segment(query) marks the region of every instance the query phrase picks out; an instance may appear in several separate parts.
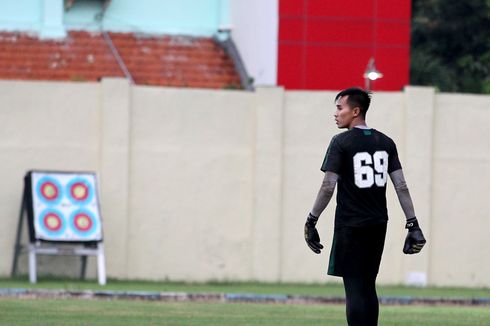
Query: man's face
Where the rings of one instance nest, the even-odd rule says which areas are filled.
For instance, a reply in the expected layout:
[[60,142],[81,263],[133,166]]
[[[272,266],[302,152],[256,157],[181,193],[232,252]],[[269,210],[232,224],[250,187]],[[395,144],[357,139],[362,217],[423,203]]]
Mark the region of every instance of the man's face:
[[355,116],[354,110],[350,108],[347,102],[348,94],[347,96],[343,96],[337,100],[336,105],[336,110],[334,115],[336,123],[339,129],[340,128],[350,128]]

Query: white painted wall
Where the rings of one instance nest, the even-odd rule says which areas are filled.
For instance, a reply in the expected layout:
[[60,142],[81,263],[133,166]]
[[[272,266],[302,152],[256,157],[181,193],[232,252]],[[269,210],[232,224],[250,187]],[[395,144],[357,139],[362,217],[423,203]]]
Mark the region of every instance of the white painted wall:
[[231,0],[230,8],[231,12],[232,36],[240,52],[248,73],[254,80],[254,85],[259,86],[272,86],[277,84],[278,33],[278,0]]
[[[124,79],[106,79],[99,83],[64,83],[0,81],[0,205],[4,228],[0,228],[0,275],[7,276],[10,271],[24,175],[28,169],[93,170],[99,174],[108,278],[201,281],[249,280],[295,282],[340,281],[326,275],[333,225],[334,207],[333,202],[323,214],[318,225],[326,250],[320,255],[312,254],[302,239],[304,220],[313,203],[323,177],[319,169],[331,137],[339,131],[333,122],[335,92],[317,92],[285,91],[280,88],[260,88],[255,92],[178,89],[129,85]],[[409,87],[403,92],[375,93],[372,106],[368,114],[368,124],[388,134],[395,140],[418,217],[429,242],[420,255],[402,255],[404,217],[391,183],[387,190],[390,221],[379,281],[384,284],[404,283],[411,272],[426,273],[429,285],[490,287],[490,244],[487,231],[490,227],[490,211],[486,202],[490,189],[490,135],[487,127],[490,123],[490,96],[435,93],[433,88]],[[39,268],[40,274],[77,275],[80,267],[78,259],[63,257],[41,257]],[[24,254],[19,268],[26,273],[27,263]],[[89,259],[90,275],[95,275],[95,262]]]

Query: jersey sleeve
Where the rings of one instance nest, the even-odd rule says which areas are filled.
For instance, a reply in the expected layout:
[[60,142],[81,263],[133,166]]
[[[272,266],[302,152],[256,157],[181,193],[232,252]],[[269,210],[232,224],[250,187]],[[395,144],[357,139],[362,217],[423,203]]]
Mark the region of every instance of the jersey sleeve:
[[342,156],[341,149],[336,135],[331,141],[326,153],[320,170],[324,172],[328,171],[340,174],[342,164],[341,160]]
[[388,168],[388,173],[398,170],[402,168],[401,163],[400,163],[397,150],[396,145],[393,141],[392,143],[392,147],[390,155],[389,153]]

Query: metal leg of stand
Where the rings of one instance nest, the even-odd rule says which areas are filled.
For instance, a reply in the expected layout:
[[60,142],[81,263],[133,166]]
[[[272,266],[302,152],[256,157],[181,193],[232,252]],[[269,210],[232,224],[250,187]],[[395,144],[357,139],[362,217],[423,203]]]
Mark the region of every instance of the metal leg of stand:
[[81,280],[85,280],[86,274],[87,256],[83,255],[85,256],[81,256],[81,269],[80,278]]
[[18,260],[22,246],[20,245],[21,239],[23,224],[24,214],[25,210],[26,198],[25,192],[24,190],[22,197],[18,224],[15,244],[14,251],[12,267],[11,272],[11,277],[14,277],[16,275],[17,271]]
[[100,285],[105,285],[106,283],[105,259],[104,248],[102,242],[99,242],[97,246],[98,248],[97,261],[98,281]]
[[30,283],[36,283],[37,281],[36,259],[36,249],[34,244],[30,244],[29,247],[29,279]]

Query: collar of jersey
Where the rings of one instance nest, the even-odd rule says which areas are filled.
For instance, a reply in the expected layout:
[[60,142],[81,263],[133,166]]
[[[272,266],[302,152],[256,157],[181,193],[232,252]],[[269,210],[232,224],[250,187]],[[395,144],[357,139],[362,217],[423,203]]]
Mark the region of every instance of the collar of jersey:
[[358,125],[359,126],[355,126],[352,128],[356,128],[364,130],[372,129],[371,127]]

